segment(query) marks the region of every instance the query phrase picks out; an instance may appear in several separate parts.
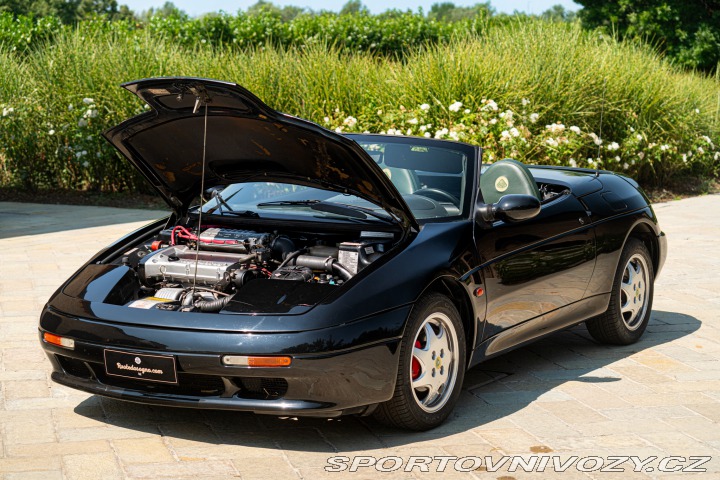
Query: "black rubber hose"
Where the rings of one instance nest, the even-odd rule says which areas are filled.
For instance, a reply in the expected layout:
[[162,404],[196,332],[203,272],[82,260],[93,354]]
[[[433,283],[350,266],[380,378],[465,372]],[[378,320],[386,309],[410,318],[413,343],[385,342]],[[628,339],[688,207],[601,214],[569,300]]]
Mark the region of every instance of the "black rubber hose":
[[285,236],[278,236],[270,243],[270,248],[274,259],[279,259],[281,260],[288,255],[295,249],[295,245],[293,241],[289,238]]
[[200,301],[193,304],[202,312],[209,313],[218,312],[224,308],[228,304],[232,297],[233,296],[229,295],[219,299],[206,301]]
[[353,275],[345,266],[336,262],[332,262],[332,268],[333,272],[340,277],[345,281],[351,279]]
[[299,250],[289,253],[282,262],[277,268],[280,268],[286,265],[295,258],[301,254],[304,253],[305,249],[304,248]]

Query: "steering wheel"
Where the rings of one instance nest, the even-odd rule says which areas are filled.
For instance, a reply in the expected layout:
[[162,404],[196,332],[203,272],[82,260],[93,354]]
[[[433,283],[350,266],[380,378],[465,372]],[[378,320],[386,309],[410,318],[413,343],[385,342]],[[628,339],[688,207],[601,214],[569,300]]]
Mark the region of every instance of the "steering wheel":
[[433,199],[433,196],[438,197],[442,197],[442,199],[447,200],[455,206],[459,208],[460,204],[460,200],[453,195],[443,190],[435,188],[422,188],[417,190],[412,193],[414,195],[418,195],[427,197]]

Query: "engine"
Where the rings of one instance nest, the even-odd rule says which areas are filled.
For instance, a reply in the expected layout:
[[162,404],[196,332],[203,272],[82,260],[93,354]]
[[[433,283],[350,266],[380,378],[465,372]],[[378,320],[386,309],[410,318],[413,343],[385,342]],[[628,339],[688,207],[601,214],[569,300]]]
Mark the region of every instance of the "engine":
[[136,269],[142,285],[139,297],[126,304],[130,307],[138,308],[186,311],[219,312],[230,302],[235,294],[251,281],[301,282],[335,287],[343,284],[368,265],[384,254],[393,240],[393,235],[380,232],[362,232],[359,239],[329,243],[326,238],[291,237],[287,235],[217,227],[206,228],[199,232],[182,226],[177,226],[172,229],[162,231],[152,242],[125,254],[122,262]]

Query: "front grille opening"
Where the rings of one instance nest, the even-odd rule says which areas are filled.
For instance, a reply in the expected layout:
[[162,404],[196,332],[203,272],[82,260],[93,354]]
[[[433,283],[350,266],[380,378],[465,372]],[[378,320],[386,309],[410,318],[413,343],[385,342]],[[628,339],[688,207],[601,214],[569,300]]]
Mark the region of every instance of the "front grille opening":
[[241,398],[252,399],[259,399],[268,400],[281,398],[287,393],[288,385],[287,381],[283,378],[242,377],[236,377],[231,380],[241,389],[236,395]]
[[82,378],[90,379],[93,375],[92,371],[84,361],[73,358],[60,355],[55,355],[60,365],[66,374]]
[[93,369],[99,381],[106,385],[137,391],[152,393],[191,396],[201,397],[218,396],[224,393],[225,387],[221,377],[217,376],[178,372],[178,384],[159,383],[107,375],[103,365],[96,365]]

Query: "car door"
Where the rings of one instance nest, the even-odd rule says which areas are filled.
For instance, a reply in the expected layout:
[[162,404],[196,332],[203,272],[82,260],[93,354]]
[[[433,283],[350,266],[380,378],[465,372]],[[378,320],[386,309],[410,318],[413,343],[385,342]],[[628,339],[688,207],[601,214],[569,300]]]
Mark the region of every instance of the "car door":
[[578,301],[582,299],[593,272],[595,260],[595,239],[586,210],[578,199],[568,192],[541,206],[540,214],[531,219],[515,223],[496,221],[491,224],[475,222],[475,239],[482,267],[487,305],[486,322],[483,337],[489,338],[507,329]]

